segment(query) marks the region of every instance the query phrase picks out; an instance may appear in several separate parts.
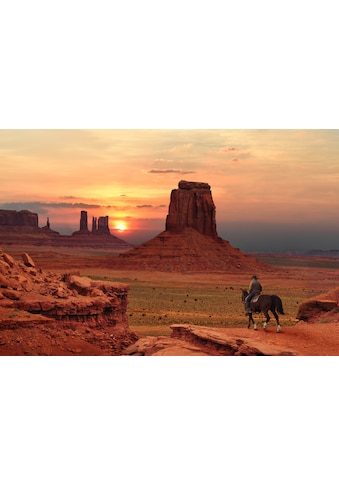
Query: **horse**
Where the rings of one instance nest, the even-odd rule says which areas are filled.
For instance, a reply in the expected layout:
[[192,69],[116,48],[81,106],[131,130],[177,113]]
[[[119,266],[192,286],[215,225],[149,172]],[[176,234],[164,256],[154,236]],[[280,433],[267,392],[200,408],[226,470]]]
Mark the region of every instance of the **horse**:
[[[263,312],[266,318],[266,320],[263,325],[264,330],[266,330],[267,325],[270,320],[269,311],[271,311],[275,318],[277,323],[277,333],[279,333],[281,329],[278,314],[284,315],[284,312],[281,298],[276,295],[269,295],[261,294],[256,296],[251,300],[250,304],[250,308],[251,312],[258,313]],[[257,330],[257,326],[253,318],[252,313],[249,313],[248,329],[252,321],[255,330]],[[242,301],[245,302],[245,299],[249,294],[246,290],[242,289]]]

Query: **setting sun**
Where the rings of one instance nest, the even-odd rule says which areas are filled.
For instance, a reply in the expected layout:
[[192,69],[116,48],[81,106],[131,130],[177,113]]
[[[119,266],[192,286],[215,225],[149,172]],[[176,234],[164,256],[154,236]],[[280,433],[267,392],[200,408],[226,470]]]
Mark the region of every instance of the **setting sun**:
[[117,224],[116,222],[115,229],[120,232],[124,232],[127,228],[125,223],[121,222],[118,222]]

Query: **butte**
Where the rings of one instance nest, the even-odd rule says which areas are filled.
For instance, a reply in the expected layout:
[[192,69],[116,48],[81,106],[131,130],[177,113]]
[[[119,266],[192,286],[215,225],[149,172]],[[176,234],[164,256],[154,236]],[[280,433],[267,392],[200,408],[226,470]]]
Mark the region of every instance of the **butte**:
[[168,213],[166,220],[165,230],[152,239],[118,256],[111,266],[123,269],[131,269],[151,271],[176,272],[239,272],[254,273],[273,271],[272,267],[260,262],[253,257],[245,254],[235,248],[227,241],[218,236],[216,225],[216,209],[213,201],[210,184],[197,182],[180,181],[177,189],[172,189]]

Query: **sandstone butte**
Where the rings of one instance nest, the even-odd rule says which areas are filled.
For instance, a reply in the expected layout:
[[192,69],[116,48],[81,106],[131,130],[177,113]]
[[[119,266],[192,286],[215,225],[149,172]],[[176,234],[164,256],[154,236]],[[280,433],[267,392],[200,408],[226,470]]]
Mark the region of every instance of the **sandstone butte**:
[[132,249],[132,245],[110,233],[108,216],[96,218],[92,218],[91,231],[88,226],[88,216],[87,211],[81,211],[80,216],[80,226],[78,231],[73,232],[71,236],[62,235],[51,228],[50,223],[48,218],[45,226],[39,228],[38,219],[38,214],[25,210],[20,211],[0,209],[0,234],[2,244],[13,244],[47,246],[72,247],[82,247],[103,248],[121,251]]
[[229,242],[218,236],[216,222],[216,209],[213,201],[210,184],[202,182],[190,182],[181,180],[178,185],[178,189],[172,189],[168,213],[166,220],[165,230],[149,241],[121,254],[107,263],[110,267],[134,269],[181,272],[214,271],[241,272],[253,273],[274,271],[272,267],[259,261],[253,257],[245,254],[238,249],[231,246]]

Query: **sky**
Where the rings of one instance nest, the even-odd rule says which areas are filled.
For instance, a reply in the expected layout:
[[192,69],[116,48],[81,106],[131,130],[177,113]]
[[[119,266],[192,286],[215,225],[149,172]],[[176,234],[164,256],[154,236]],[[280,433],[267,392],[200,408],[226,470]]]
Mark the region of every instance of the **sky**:
[[49,216],[51,228],[63,234],[69,234],[79,229],[80,211],[87,210],[90,225],[92,217],[109,216],[111,233],[133,244],[139,244],[164,231],[171,190],[177,188],[180,180],[204,182],[210,184],[216,209],[217,229],[219,236],[245,251],[267,251],[317,249],[339,249],[339,130],[265,129],[112,129],[77,129],[0,129],[0,166],[2,177],[0,208],[14,210],[28,209],[39,214],[39,227],[44,226]]

